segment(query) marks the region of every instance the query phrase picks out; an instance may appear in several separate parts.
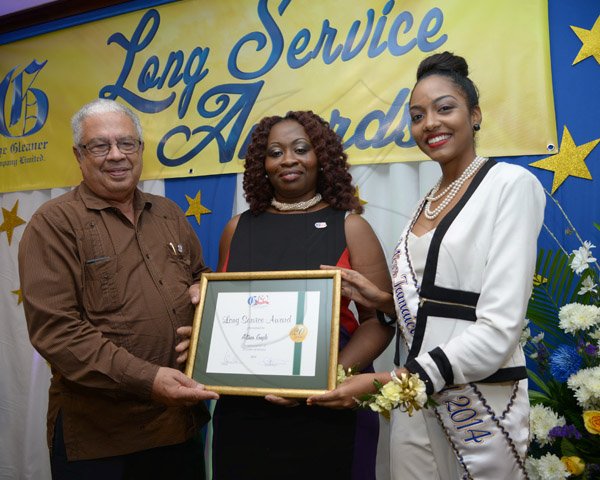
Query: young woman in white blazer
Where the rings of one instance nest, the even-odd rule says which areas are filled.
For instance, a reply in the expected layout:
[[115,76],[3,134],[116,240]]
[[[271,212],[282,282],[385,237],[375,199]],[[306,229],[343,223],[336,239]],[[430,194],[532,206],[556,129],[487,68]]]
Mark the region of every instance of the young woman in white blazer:
[[524,461],[528,444],[529,412],[525,358],[519,342],[531,290],[536,258],[537,239],[543,220],[545,195],[537,179],[524,168],[478,156],[476,152],[476,134],[481,129],[482,118],[477,89],[468,76],[468,65],[462,57],[446,52],[430,56],[420,63],[410,101],[411,133],[420,149],[441,167],[442,175],[438,183],[420,203],[399,241],[392,261],[393,293],[383,292],[353,270],[342,270],[343,294],[396,319],[399,333],[395,368],[390,372],[356,375],[345,381],[334,391],[310,398],[309,403],[347,409],[356,405],[355,398],[375,391],[374,379],[384,384],[403,373],[417,373],[438,406],[420,410],[412,416],[397,410],[392,411],[390,449],[392,478],[463,479],[526,479]]

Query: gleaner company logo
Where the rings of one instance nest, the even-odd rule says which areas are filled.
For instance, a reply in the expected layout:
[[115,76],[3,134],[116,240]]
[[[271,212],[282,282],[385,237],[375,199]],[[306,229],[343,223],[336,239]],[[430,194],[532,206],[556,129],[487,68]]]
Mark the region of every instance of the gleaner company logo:
[[48,117],[49,104],[47,95],[41,90],[33,87],[38,75],[46,64],[47,60],[41,63],[34,59],[30,64],[20,71],[18,66],[9,71],[0,84],[0,135],[10,138],[20,138],[29,136],[39,131],[44,125]]

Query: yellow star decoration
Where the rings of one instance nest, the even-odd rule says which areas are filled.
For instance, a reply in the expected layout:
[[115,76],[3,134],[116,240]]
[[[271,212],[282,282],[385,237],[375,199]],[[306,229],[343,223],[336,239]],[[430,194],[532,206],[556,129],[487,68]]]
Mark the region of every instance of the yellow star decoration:
[[573,31],[582,42],[582,46],[575,59],[572,65],[573,65],[593,55],[595,59],[600,65],[600,15],[596,20],[591,30],[587,30],[579,27],[571,26]]
[[368,202],[364,200],[360,197],[359,187],[357,185],[355,188],[355,192],[354,196],[358,198],[360,205],[366,205]]
[[23,299],[22,293],[21,289],[17,289],[19,290],[14,290],[10,292],[16,295],[17,295],[17,305],[19,305],[22,303]]
[[551,195],[553,194],[564,181],[570,176],[591,180],[592,176],[584,161],[593,148],[600,142],[600,138],[579,146],[576,146],[566,126],[564,128],[559,153],[538,161],[531,163],[530,166],[555,172],[554,173]]
[[201,191],[199,190],[194,198],[189,197],[187,194],[185,195],[188,202],[189,206],[185,214],[187,216],[195,216],[198,224],[200,224],[202,214],[208,214],[212,212],[201,204]]
[[17,215],[18,205],[18,199],[10,211],[2,207],[3,218],[3,222],[0,226],[0,232],[7,232],[8,244],[10,245],[12,240],[12,236],[15,228],[27,222],[21,218]]

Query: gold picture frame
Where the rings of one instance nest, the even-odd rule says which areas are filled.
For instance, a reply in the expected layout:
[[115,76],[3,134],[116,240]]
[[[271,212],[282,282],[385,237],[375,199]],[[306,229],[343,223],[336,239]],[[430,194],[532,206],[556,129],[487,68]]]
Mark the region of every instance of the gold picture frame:
[[339,270],[308,270],[300,271],[203,273],[200,284],[200,300],[195,313],[187,365],[185,371],[186,375],[205,385],[207,389],[223,394],[262,396],[270,394],[286,397],[302,398],[334,389],[336,384],[338,355],[341,278]]

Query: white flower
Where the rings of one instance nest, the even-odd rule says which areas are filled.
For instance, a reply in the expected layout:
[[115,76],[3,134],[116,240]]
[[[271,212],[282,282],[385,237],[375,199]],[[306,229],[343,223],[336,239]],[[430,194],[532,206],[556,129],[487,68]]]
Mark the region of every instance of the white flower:
[[519,342],[520,342],[521,346],[523,346],[527,343],[530,338],[531,340],[531,332],[529,327],[527,327],[522,330]]
[[570,265],[572,269],[575,273],[580,274],[588,268],[588,264],[596,261],[596,258],[593,257],[590,252],[591,248],[595,248],[595,245],[593,245],[588,241],[584,241],[584,245],[577,250],[573,250],[573,258]]
[[600,340],[600,328],[599,328],[595,330],[589,333],[589,334],[591,338],[596,340]]
[[597,287],[598,285],[593,282],[592,277],[588,276],[582,282],[581,287],[578,293],[578,295],[584,295],[589,292],[596,294],[597,292]]
[[558,457],[552,454],[548,453],[539,459],[528,457],[525,463],[527,473],[530,480],[560,480],[569,477],[569,473],[566,467]]
[[575,396],[580,406],[586,409],[600,408],[600,366],[580,370],[580,371],[575,374],[571,375],[567,381],[568,387],[575,392]]
[[532,342],[535,344],[537,344],[541,342],[544,338],[544,332],[542,331],[532,338]]
[[597,325],[600,321],[600,308],[594,305],[585,305],[577,303],[573,303],[563,306],[559,311],[559,325],[566,333],[573,333],[580,330],[586,330],[591,327]]
[[527,457],[525,463],[525,467],[529,480],[544,480],[540,475],[538,470],[538,466],[539,460],[532,457]]
[[531,438],[537,440],[540,446],[544,446],[552,441],[548,435],[551,429],[557,426],[564,426],[566,422],[563,416],[559,416],[551,409],[543,405],[539,404],[531,407],[530,414],[530,432]]
[[539,459],[532,459],[531,463],[537,471],[538,477],[544,480],[559,480],[567,478],[571,475],[570,474],[560,458],[550,453],[548,453]]

